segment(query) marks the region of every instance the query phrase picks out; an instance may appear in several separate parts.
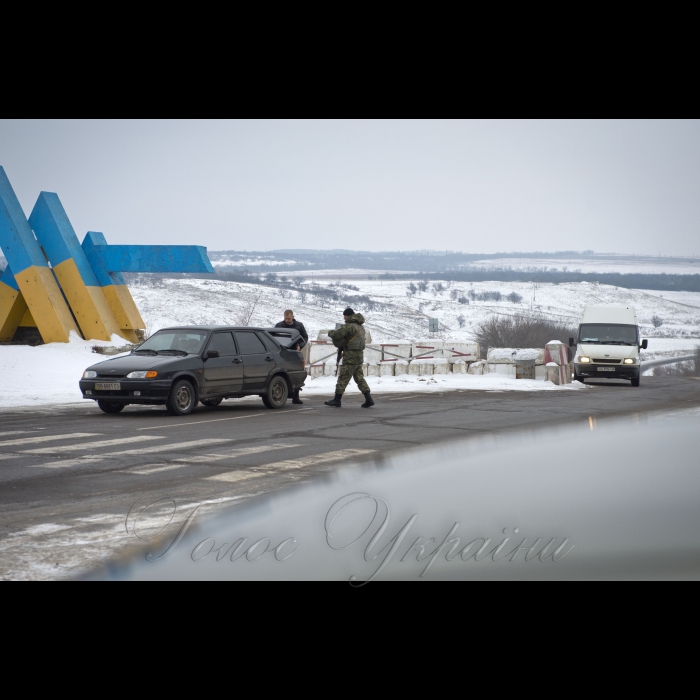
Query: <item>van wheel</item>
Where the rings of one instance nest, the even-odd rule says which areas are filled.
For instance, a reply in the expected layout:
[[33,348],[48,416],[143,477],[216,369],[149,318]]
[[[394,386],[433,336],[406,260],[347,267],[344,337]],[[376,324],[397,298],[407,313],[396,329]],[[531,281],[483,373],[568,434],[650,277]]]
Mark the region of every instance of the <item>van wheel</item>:
[[631,383],[632,387],[639,387],[640,385],[640,377],[639,377],[631,379]]
[[202,405],[213,408],[218,406],[222,403],[223,399],[219,398],[220,399],[207,399],[201,400]]
[[271,381],[268,387],[267,394],[262,397],[264,405],[271,409],[280,409],[286,404],[288,397],[288,387],[286,382],[281,376],[275,376]]
[[125,408],[126,404],[123,403],[109,402],[100,399],[97,403],[99,408],[104,412],[108,414],[116,414],[121,412]]
[[197,403],[194,388],[191,383],[185,380],[176,381],[172,388],[166,405],[167,411],[173,415],[180,416],[189,415],[194,409]]

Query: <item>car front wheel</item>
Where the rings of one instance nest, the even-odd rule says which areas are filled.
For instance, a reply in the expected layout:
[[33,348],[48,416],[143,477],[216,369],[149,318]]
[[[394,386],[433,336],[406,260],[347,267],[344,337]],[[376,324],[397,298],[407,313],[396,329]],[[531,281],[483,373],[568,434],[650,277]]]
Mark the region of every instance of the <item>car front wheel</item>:
[[166,406],[168,411],[173,415],[180,416],[189,415],[194,409],[197,403],[194,388],[191,383],[185,380],[181,380],[174,383]]
[[99,408],[104,412],[108,414],[116,414],[121,412],[125,408],[125,404],[123,403],[110,402],[102,400],[97,401]]
[[280,409],[286,404],[288,397],[288,387],[286,381],[281,376],[275,376],[271,381],[268,387],[267,395],[262,397],[265,406],[271,409]]

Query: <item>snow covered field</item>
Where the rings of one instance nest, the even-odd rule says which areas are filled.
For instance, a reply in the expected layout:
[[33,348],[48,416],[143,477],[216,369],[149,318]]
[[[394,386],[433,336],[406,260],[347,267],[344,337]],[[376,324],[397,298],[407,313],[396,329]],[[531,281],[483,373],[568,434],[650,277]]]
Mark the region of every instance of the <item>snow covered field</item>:
[[700,274],[700,258],[694,263],[684,259],[680,259],[676,262],[666,257],[657,262],[653,258],[629,259],[624,257],[606,256],[602,255],[599,257],[562,259],[543,258],[509,257],[476,261],[463,266],[486,269],[503,268],[525,271],[529,269],[541,270],[545,267],[548,271],[593,273],[652,274],[674,274],[685,275]]
[[[592,284],[533,285],[529,283],[444,283],[442,292],[433,288],[407,296],[408,281],[353,281],[360,291],[346,291],[347,295],[366,295],[374,301],[375,309],[355,308],[366,316],[373,342],[428,339],[428,317],[438,317],[441,331],[434,338],[472,341],[475,326],[492,314],[509,315],[537,313],[576,327],[584,304],[632,304],[637,310],[644,337],[649,338],[650,348],[643,355],[644,360],[691,354],[700,342],[700,294],[685,292],[652,292]],[[280,319],[285,308],[294,308],[297,318],[305,324],[311,338],[342,320],[343,301],[330,303],[307,289],[303,304],[299,292],[258,285],[211,280],[177,279],[146,279],[130,286],[150,334],[165,326],[185,324],[240,324],[249,320],[249,325],[272,326]],[[82,402],[77,385],[84,369],[102,358],[90,351],[98,343],[74,338],[71,343],[36,347],[0,346],[0,408],[51,403]],[[504,376],[440,375],[433,377],[370,377],[371,388],[379,393],[402,391],[488,390],[493,391],[528,390],[573,390],[578,387],[556,387],[542,381],[515,380]],[[515,292],[523,298],[519,303],[470,300],[466,305],[451,296],[468,296],[470,291],[475,294],[498,291],[505,295]],[[308,382],[305,396],[332,393],[333,378],[323,377]],[[656,330],[650,320],[656,315],[664,321]],[[124,341],[114,338],[115,345],[124,345]]]

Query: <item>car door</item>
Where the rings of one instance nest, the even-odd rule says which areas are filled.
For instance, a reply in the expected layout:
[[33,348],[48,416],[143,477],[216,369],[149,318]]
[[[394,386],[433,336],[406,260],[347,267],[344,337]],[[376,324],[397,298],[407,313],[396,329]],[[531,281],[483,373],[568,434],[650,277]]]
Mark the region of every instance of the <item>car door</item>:
[[276,365],[273,353],[268,351],[261,340],[254,331],[236,331],[235,336],[243,362],[243,391],[252,393],[264,389],[269,375]]
[[[243,362],[237,350],[231,331],[214,333],[204,353],[204,385],[202,394],[207,396],[225,394],[238,394],[242,392],[243,376]],[[218,358],[207,358],[207,353],[212,350],[220,353]]]

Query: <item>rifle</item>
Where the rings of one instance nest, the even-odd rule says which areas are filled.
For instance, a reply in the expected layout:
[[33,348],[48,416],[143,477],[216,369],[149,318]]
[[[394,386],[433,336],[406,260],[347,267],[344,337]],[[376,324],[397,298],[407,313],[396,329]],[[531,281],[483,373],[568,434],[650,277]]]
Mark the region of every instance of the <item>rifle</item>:
[[337,378],[339,367],[339,365],[343,355],[343,349],[339,349],[337,355],[337,357],[335,375]]

